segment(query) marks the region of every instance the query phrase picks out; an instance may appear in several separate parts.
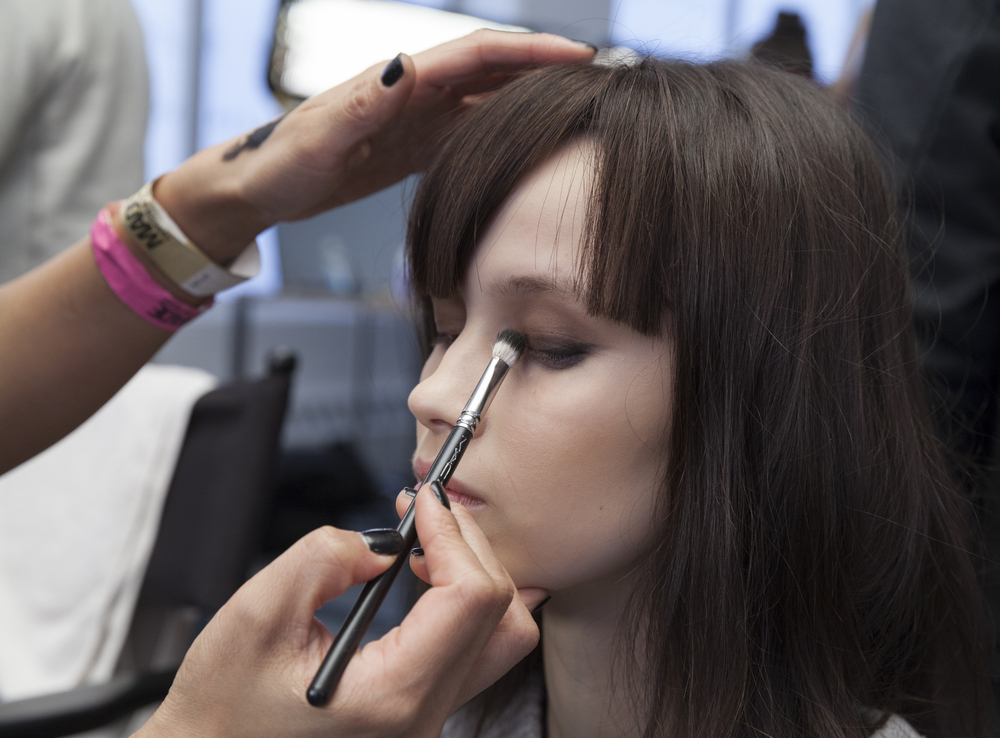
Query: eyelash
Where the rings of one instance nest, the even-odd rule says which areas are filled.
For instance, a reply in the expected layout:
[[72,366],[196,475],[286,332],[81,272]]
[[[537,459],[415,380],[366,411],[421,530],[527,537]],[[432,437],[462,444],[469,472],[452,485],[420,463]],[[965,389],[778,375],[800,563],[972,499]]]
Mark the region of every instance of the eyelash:
[[[546,368],[556,370],[568,369],[583,360],[589,352],[589,346],[577,343],[553,346],[549,348],[532,347],[529,337],[529,345],[526,350],[526,354],[530,359]],[[443,345],[446,351],[457,338],[459,334],[450,334],[438,332],[434,338],[434,345]]]
[[570,368],[581,362],[589,352],[589,347],[583,344],[567,344],[554,346],[547,349],[528,347],[526,352],[532,360],[547,368],[555,370],[561,370]]

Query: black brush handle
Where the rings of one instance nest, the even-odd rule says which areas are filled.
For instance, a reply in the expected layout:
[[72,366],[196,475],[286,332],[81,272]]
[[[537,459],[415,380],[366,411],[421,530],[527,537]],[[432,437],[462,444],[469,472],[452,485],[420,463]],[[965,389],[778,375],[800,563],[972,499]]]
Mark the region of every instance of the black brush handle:
[[331,646],[307,691],[307,700],[312,706],[321,707],[328,703],[339,682],[348,663],[355,653],[398,574],[416,543],[415,507],[412,501],[397,529],[404,538],[403,551],[398,555],[390,568],[366,584]]
[[[414,501],[410,504],[397,529],[404,541],[403,551],[398,555],[390,568],[366,584],[330,648],[307,691],[307,702],[316,707],[325,706],[331,698],[348,664],[356,651],[383,601],[416,542],[415,509]],[[436,481],[441,485],[441,495],[473,435],[469,428],[455,425],[423,480],[424,487]],[[443,496],[443,504],[447,504],[447,497]]]

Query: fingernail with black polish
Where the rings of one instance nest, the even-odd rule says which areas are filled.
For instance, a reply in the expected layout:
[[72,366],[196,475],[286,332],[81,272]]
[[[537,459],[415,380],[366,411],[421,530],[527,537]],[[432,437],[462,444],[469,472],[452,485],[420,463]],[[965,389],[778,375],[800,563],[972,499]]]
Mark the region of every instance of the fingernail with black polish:
[[424,557],[424,549],[421,547],[416,547],[411,550],[411,555],[418,557]]
[[386,87],[390,87],[396,83],[404,73],[404,69],[401,60],[401,54],[397,54],[397,56],[387,64],[381,76],[382,84]]
[[434,495],[441,504],[450,510],[451,508],[450,501],[442,485],[437,481],[435,481],[430,484],[430,488]]
[[403,549],[404,545],[403,537],[394,529],[386,528],[384,529],[372,529],[360,532],[360,535],[373,553],[393,555],[400,553]]
[[412,498],[416,496],[417,492],[416,490],[410,487],[405,487],[403,491],[405,495]]
[[574,42],[588,47],[596,54],[599,49],[595,44],[582,40],[572,39]]
[[532,611],[532,615],[537,614],[551,598],[551,596],[548,596],[538,604]]

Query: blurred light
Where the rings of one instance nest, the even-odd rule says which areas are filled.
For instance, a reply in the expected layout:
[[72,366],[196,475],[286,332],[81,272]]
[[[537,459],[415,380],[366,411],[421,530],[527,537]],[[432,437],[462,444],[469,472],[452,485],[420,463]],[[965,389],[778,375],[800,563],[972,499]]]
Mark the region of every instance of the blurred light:
[[165,3],[160,0],[131,0],[142,29],[150,81],[150,112],[145,143],[144,162],[145,178],[151,180],[176,167],[194,152],[190,134],[194,102],[191,88],[193,65],[197,59],[193,29],[196,25],[195,16],[199,9],[196,0],[181,0]]
[[709,0],[705,2],[693,3],[688,0],[661,0],[655,3],[644,0],[621,0],[613,4],[614,12],[610,28],[610,37],[613,44],[634,48],[642,54],[649,54],[660,57],[685,58],[694,61],[706,61],[724,55],[728,47],[727,28],[728,0]]
[[807,30],[807,41],[814,60],[814,73],[818,81],[825,84],[833,82],[840,75],[858,20],[873,0],[707,0],[697,3],[686,0],[612,0],[610,35],[613,44],[630,47],[641,53],[661,57],[705,61],[722,58],[739,58],[747,55],[752,44],[771,33],[779,11],[797,12],[801,15]]
[[388,0],[299,0],[289,6],[284,37],[286,49],[281,76],[281,86],[286,93],[299,97],[308,97],[348,80],[375,64],[386,62],[401,52],[412,54],[467,34],[481,28],[525,32],[525,28],[495,23],[471,16]]

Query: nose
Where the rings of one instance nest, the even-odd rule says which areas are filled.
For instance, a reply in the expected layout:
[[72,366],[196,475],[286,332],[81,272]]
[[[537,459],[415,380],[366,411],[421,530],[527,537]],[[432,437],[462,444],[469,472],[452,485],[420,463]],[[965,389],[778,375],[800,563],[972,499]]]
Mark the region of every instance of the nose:
[[[420,382],[411,392],[408,399],[408,407],[419,423],[433,432],[447,432],[455,424],[492,356],[474,336],[467,337],[463,334],[458,337],[446,351],[440,346],[436,347],[424,368]],[[481,423],[475,435],[480,435]]]

